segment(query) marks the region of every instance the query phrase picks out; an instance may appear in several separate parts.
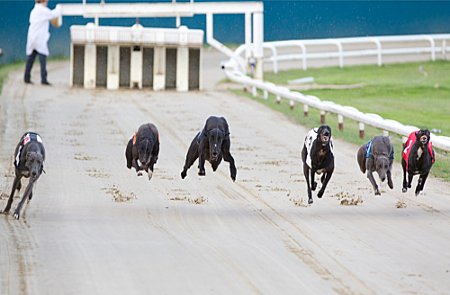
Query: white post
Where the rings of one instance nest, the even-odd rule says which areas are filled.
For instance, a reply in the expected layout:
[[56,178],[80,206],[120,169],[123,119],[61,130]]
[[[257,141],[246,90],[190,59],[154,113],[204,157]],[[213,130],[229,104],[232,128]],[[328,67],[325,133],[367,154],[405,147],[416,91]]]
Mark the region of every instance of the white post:
[[251,47],[252,37],[251,32],[252,34],[252,21],[251,17],[252,17],[251,13],[245,13],[245,57],[247,68],[246,66],[247,73],[248,71],[249,63],[251,56],[252,52]]
[[138,46],[137,46],[139,50],[134,50],[134,47],[131,52],[130,71],[130,88],[134,88],[135,86],[140,89],[142,88],[142,77],[143,71],[142,73],[143,59],[143,51],[142,47]]
[[324,110],[320,110],[320,120],[321,124],[325,124],[326,120],[325,119],[325,114],[326,114]]
[[359,122],[359,137],[362,139],[364,139],[364,135],[366,134],[364,134],[365,124],[363,122]]
[[255,65],[255,78],[259,80],[263,80],[263,48],[262,46],[264,41],[263,20],[263,12],[258,12],[253,14],[253,38]]
[[85,46],[84,67],[84,88],[91,89],[95,88],[96,86],[96,45],[94,44],[86,44]]
[[176,82],[176,87],[177,91],[184,92],[189,90],[189,48],[185,46],[181,46],[177,48],[177,49]]
[[442,43],[442,51],[443,59],[445,60],[447,59],[446,54],[446,40],[443,40]]
[[429,36],[428,38],[427,36],[427,40],[430,42],[431,56],[432,61],[435,61],[435,42],[433,38],[434,37]]
[[[71,41],[70,52],[70,77],[69,84],[70,82],[70,87],[73,87],[73,80],[74,72],[73,74],[74,68],[74,45]],[[0,55],[1,53],[1,48],[0,50]]]
[[344,119],[343,115],[339,114],[338,115],[338,128],[341,132],[342,131],[344,127],[343,122],[344,124]]
[[107,89],[118,89],[119,87],[119,77],[120,55],[120,49],[118,45],[109,45],[108,47],[107,74]]
[[160,90],[164,90],[165,88],[165,78],[166,56],[166,52],[165,47],[164,47],[159,46],[154,48],[154,77],[153,88],[155,91]]

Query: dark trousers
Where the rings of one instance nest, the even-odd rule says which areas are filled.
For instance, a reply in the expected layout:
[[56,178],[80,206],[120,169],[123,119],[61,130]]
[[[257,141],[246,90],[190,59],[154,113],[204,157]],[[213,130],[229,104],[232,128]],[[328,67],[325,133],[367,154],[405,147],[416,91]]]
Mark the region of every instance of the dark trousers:
[[46,60],[46,56],[37,52],[36,50],[32,50],[34,51],[29,55],[27,59],[25,72],[24,79],[25,82],[30,82],[31,78],[31,70],[37,54],[39,56],[41,77],[41,83],[48,82],[47,79]]

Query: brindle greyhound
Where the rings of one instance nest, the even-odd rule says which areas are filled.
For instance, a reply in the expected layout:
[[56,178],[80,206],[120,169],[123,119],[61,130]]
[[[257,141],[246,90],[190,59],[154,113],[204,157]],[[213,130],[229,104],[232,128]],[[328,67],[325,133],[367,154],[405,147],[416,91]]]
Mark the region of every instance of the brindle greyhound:
[[29,182],[23,195],[14,213],[14,217],[19,220],[20,216],[20,212],[26,199],[31,200],[33,195],[33,187],[36,182],[44,170],[43,166],[45,158],[45,150],[41,138],[37,133],[31,132],[26,132],[21,138],[15,150],[15,158],[14,162],[15,170],[15,176],[11,193],[6,206],[3,211],[3,213],[8,213],[11,207],[16,189],[19,192],[21,188],[21,177],[30,178]]
[[231,143],[230,140],[228,123],[224,117],[216,117],[212,116],[207,119],[205,126],[202,131],[197,133],[190,145],[183,170],[180,175],[183,179],[187,176],[187,171],[193,164],[198,157],[199,163],[198,167],[199,169],[198,175],[202,176],[206,175],[204,165],[206,160],[211,163],[213,171],[216,171],[222,159],[230,163],[230,175],[233,181],[235,181],[237,172],[234,159],[230,152],[230,147]]
[[134,167],[138,176],[142,176],[141,170],[147,171],[148,175],[148,179],[151,180],[154,168],[154,164],[157,162],[159,151],[159,134],[157,129],[154,124],[148,123],[140,126],[138,130],[134,135],[129,141],[127,145],[125,154],[127,162],[127,168],[130,169]]
[[[430,132],[426,129],[422,129],[410,134],[407,141],[403,147],[402,159],[403,177],[403,183],[402,192],[406,192],[407,188],[411,188],[412,179],[414,175],[419,174],[419,178],[415,193],[416,196],[422,191],[430,170],[435,160],[435,156],[430,139]],[[408,182],[406,179],[406,175],[408,172]]]

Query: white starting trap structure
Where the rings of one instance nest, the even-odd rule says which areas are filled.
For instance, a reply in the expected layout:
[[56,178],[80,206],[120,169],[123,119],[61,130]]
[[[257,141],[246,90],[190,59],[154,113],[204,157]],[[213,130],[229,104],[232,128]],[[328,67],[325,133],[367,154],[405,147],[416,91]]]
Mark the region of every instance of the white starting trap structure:
[[[237,62],[238,67],[245,72],[251,70],[255,78],[263,79],[263,2],[257,2],[188,2],[173,2],[166,3],[107,3],[89,4],[84,1],[80,4],[60,4],[63,16],[82,16],[86,18],[93,18],[95,22],[82,26],[71,26],[71,67],[70,86],[82,86],[86,88],[106,87],[107,89],[130,88],[149,88],[154,90],[173,89],[180,91],[202,89],[202,68],[201,55],[204,35],[202,30],[193,30],[181,25],[181,18],[197,15],[206,15],[206,42]],[[214,38],[213,19],[214,14],[243,14],[245,18],[245,58],[238,56],[231,50]],[[99,18],[125,18],[175,17],[177,28],[145,28],[137,23],[131,27],[100,26]]]

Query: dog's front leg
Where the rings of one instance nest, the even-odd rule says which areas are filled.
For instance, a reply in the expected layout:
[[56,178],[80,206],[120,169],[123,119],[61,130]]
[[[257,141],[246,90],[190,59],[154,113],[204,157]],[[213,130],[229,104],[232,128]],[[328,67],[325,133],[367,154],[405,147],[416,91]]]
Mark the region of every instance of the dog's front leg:
[[314,191],[315,191],[315,190],[317,186],[317,182],[315,180],[315,170],[311,169],[311,190]]
[[410,188],[412,187],[412,183],[413,175],[414,175],[412,171],[408,171],[408,180],[407,187]]
[[392,189],[394,188],[393,185],[392,177],[391,172],[391,170],[388,170],[387,172],[388,186]]
[[229,162],[230,174],[231,177],[234,182],[236,179],[237,170],[235,165],[235,161],[230,152],[230,142],[228,141],[224,143],[222,147],[222,152],[224,160],[224,161]]
[[202,139],[204,140],[201,140],[198,147],[199,155],[199,164],[198,166],[199,170],[198,175],[203,176],[205,176],[205,166],[204,168],[206,158],[205,157],[205,153],[209,152],[209,147],[207,143],[206,144],[207,139]]
[[425,182],[428,176],[428,172],[422,175],[422,173],[419,178],[417,186],[415,191],[415,195],[418,196],[421,191],[423,190]]
[[323,195],[327,185],[329,181],[330,180],[333,173],[333,170],[330,171],[325,172],[323,172],[327,174],[326,175],[321,188],[317,195],[318,198],[322,198]]
[[20,212],[25,201],[26,200],[28,199],[31,192],[32,192],[34,182],[35,181],[30,179],[26,189],[23,195],[21,200],[18,205],[14,213],[14,217],[18,220],[20,217]]
[[6,206],[3,211],[3,213],[8,213],[10,210],[13,200],[15,192],[18,188],[20,183],[21,177],[15,176],[13,183],[12,189]]
[[199,157],[199,164],[198,166],[199,170],[198,175],[203,176],[205,176],[206,175],[205,170],[205,166],[204,168],[205,162],[205,156],[203,152],[200,152]]
[[308,166],[304,162],[303,169],[304,175],[306,180],[307,188],[308,199],[308,203],[311,204],[313,203],[312,194],[310,186],[310,181],[309,176],[310,170]]
[[372,171],[368,170],[367,173],[367,177],[370,181],[373,187],[375,194],[376,195],[381,195],[380,190],[379,192],[378,186],[373,176],[373,175]]
[[155,164],[157,160],[157,156],[152,156],[152,157],[149,164],[147,172],[148,174],[148,179],[151,180],[154,169],[154,164]]

